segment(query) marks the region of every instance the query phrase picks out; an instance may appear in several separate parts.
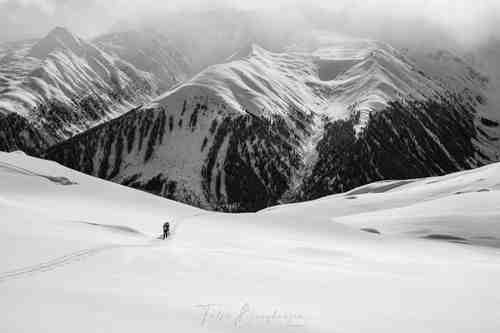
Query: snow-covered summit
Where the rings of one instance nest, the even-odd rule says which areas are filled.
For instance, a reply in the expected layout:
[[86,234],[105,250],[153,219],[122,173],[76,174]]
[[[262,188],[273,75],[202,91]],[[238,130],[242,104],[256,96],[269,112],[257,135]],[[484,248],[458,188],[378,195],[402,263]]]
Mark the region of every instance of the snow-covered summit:
[[75,35],[66,28],[62,27],[56,27],[48,33],[45,37],[41,39],[35,44],[33,46],[27,55],[41,59],[45,59],[48,55],[56,50],[70,50],[76,54],[82,57],[84,51],[87,46],[85,41]]
[[[31,44],[12,49],[0,60],[0,120],[2,124],[0,134],[0,150],[22,149],[38,152],[104,121],[111,119],[130,109],[135,105],[147,102],[161,91],[183,80],[187,73],[188,67],[181,56],[168,45],[156,43],[156,39],[147,39],[139,45],[123,42],[121,52],[111,52],[98,43],[85,41],[64,28],[55,28],[45,37]],[[141,60],[127,57],[121,54],[141,53]],[[154,63],[158,66],[141,66]]]
[[237,110],[245,110],[258,115],[264,112],[271,113],[279,113],[293,105],[313,109],[318,113],[322,109],[323,113],[335,117],[345,117],[350,115],[345,111],[350,108],[354,112],[382,110],[391,101],[405,98],[424,99],[439,94],[443,94],[443,88],[429,78],[423,75],[411,61],[393,48],[383,43],[367,40],[357,40],[348,42],[344,41],[322,47],[312,52],[272,53],[252,43],[229,58],[226,63],[212,66],[202,72],[176,90],[169,92],[155,100],[155,104],[160,104],[178,91],[191,87],[207,89]]
[[249,112],[257,116],[264,115],[269,116],[273,114],[285,114],[289,108],[294,107],[301,109],[305,112],[311,112],[313,105],[320,103],[319,99],[305,83],[314,76],[315,68],[309,58],[302,55],[272,53],[256,45],[252,45],[250,49],[245,51],[245,56],[233,57],[226,63],[212,66],[203,71],[173,91],[168,92],[155,100],[153,105],[168,104],[170,98],[185,90],[196,89],[205,89],[212,97],[217,98],[236,112],[243,113]]
[[164,36],[152,30],[131,30],[129,31],[117,32],[104,35],[97,37],[93,41],[97,46],[108,53],[126,61],[133,65],[139,70],[154,74],[158,87],[160,93],[185,80],[191,73],[191,65],[189,59],[176,49],[170,41]]
[[243,59],[247,58],[251,58],[253,56],[257,56],[260,54],[265,54],[270,52],[266,50],[257,44],[253,42],[249,42],[243,47],[239,49],[229,57],[227,58],[225,62],[229,62]]

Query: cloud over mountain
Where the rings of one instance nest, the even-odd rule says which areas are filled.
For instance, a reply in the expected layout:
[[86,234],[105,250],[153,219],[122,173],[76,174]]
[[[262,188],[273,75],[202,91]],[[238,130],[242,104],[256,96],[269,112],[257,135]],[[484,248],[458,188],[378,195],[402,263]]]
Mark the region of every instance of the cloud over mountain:
[[116,21],[142,22],[151,17],[182,9],[206,11],[221,8],[231,8],[253,10],[270,10],[286,6],[287,10],[273,11],[274,15],[281,15],[285,13],[296,12],[296,20],[306,19],[313,23],[320,22],[332,29],[348,29],[352,34],[365,35],[374,34],[373,38],[396,40],[400,40],[409,36],[417,40],[439,39],[447,35],[460,44],[478,43],[484,40],[500,37],[497,27],[500,22],[500,2],[493,0],[474,1],[466,0],[449,1],[443,0],[428,0],[424,1],[410,0],[401,1],[395,0],[355,0],[351,1],[343,0],[328,1],[324,0],[280,0],[271,2],[260,0],[249,1],[243,0],[181,0],[167,2],[152,0],[113,0],[104,2],[93,0],[83,2],[74,0],[0,0],[0,41],[39,36],[49,30],[55,25],[64,25],[84,36],[93,35],[107,31]]

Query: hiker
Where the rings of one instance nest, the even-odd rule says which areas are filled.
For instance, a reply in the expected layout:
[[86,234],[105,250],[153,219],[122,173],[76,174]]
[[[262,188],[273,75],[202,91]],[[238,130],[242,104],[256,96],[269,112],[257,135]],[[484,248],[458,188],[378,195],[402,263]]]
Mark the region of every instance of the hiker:
[[168,237],[169,233],[169,230],[170,226],[169,222],[165,222],[163,225],[163,240],[164,240]]

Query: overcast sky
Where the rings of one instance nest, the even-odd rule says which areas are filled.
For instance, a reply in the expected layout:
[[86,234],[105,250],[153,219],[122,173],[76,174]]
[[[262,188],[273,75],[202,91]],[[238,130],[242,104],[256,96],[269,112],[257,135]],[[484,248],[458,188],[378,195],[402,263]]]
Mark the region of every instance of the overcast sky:
[[230,6],[242,9],[277,7],[283,6],[297,9],[306,6],[321,6],[345,15],[344,21],[349,23],[352,27],[364,33],[382,30],[386,33],[404,30],[406,24],[419,24],[425,32],[429,26],[441,29],[461,43],[469,43],[487,40],[491,37],[500,38],[500,0],[302,0],[167,0],[104,0],[0,0],[0,41],[42,36],[55,25],[63,25],[86,37],[104,32],[119,20],[130,20],[135,21],[139,18],[144,18],[153,13],[157,15],[163,11],[178,10],[185,8],[203,9]]

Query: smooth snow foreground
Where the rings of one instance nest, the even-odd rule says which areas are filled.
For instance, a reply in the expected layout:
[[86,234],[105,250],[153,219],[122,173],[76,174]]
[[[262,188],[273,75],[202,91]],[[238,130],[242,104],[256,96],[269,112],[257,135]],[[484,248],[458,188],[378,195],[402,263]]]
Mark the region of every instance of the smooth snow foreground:
[[[444,177],[414,181],[377,183],[343,194],[305,203],[275,207],[256,214],[226,215],[206,212],[78,173],[51,162],[35,159],[19,153],[0,153],[0,332],[146,332],[160,331],[185,332],[500,332],[500,251],[497,247],[500,236],[500,164]],[[157,240],[165,220],[173,221],[173,236],[167,241]]]

